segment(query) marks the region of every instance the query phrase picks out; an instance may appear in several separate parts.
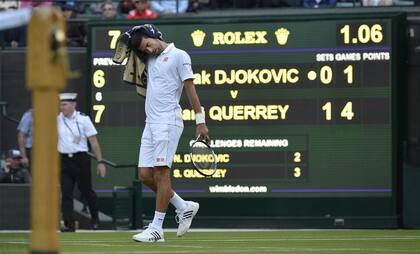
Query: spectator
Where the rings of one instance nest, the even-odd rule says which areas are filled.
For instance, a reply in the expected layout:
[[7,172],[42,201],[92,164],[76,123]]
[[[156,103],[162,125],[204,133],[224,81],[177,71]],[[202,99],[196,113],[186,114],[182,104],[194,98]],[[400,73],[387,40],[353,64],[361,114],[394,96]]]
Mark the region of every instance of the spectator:
[[105,19],[113,19],[117,18],[117,13],[116,8],[113,2],[109,0],[107,1],[105,1],[102,5],[102,18]]
[[84,26],[83,23],[72,21],[70,20],[76,18],[77,16],[76,6],[74,2],[66,2],[62,7],[63,15],[66,20],[67,42],[67,46],[74,47],[82,47],[86,45],[86,34],[87,34]]
[[393,5],[393,0],[363,0],[362,3],[363,6],[389,6]]
[[76,6],[74,2],[66,2],[65,4],[61,6],[61,7],[63,14],[63,15],[66,20],[76,18],[77,14],[76,10]]
[[76,110],[76,100],[77,94],[73,93],[62,93],[59,95],[60,101],[60,110],[61,112],[57,118],[58,124],[58,148],[61,158],[61,182],[62,200],[61,204],[64,223],[65,227],[61,228],[61,232],[75,232],[75,225],[73,211],[73,192],[76,182],[82,195],[87,201],[91,216],[92,229],[98,229],[99,225],[99,220],[96,194],[92,187],[92,180],[90,166],[90,158],[87,153],[88,149],[88,141],[97,160],[97,171],[100,176],[104,177],[106,173],[106,168],[102,156],[100,147],[96,136],[97,132],[89,117]]
[[203,10],[210,10],[211,8],[211,1],[209,0],[190,0],[189,3],[189,5],[186,12],[197,12]]
[[127,19],[153,19],[157,18],[157,13],[149,8],[149,4],[147,0],[136,0],[136,9],[130,11],[127,16]]
[[21,163],[22,161],[23,166],[29,168],[30,157],[32,145],[32,130],[33,124],[32,109],[28,109],[23,115],[21,119],[17,128],[18,132],[18,140],[19,150],[21,154],[22,158]]
[[[85,11],[82,13],[87,14],[98,15],[102,14],[103,10],[103,7],[104,3],[99,2],[95,2],[93,3],[87,3],[82,6],[82,9]],[[108,2],[107,0],[106,2]]]
[[185,13],[188,7],[189,0],[152,0],[151,3],[151,9],[157,12],[158,15],[161,16],[180,13]]
[[308,8],[322,8],[335,7],[336,5],[337,0],[303,0],[303,7]]
[[[21,26],[19,27],[13,28],[5,30],[3,35],[3,39],[6,47],[16,48],[26,46],[26,26]],[[10,6],[7,10],[13,10],[17,8],[14,6]]]
[[14,28],[10,29],[4,31],[4,36],[5,46],[8,47],[15,48],[22,47],[26,46],[26,27],[24,26]]
[[13,150],[9,150],[6,154],[6,162],[4,166],[0,170],[0,183],[31,183],[31,178],[30,174],[28,170],[22,166],[21,161],[22,157],[19,150],[11,149]]
[[190,0],[189,6],[190,7],[188,7],[186,12],[197,12],[201,9],[201,5],[199,0],[192,0],[191,2]]
[[121,0],[118,5],[117,10],[118,14],[125,15],[126,15],[132,10],[136,9],[136,6],[133,0]]

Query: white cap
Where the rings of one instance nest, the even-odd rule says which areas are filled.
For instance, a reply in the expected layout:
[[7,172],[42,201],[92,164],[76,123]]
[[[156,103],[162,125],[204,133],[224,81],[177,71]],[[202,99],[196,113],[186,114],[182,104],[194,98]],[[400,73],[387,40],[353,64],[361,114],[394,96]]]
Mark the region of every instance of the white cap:
[[8,158],[22,158],[20,151],[15,149],[11,149],[7,151],[6,156]]
[[76,101],[77,95],[77,93],[60,93],[59,96],[60,101]]

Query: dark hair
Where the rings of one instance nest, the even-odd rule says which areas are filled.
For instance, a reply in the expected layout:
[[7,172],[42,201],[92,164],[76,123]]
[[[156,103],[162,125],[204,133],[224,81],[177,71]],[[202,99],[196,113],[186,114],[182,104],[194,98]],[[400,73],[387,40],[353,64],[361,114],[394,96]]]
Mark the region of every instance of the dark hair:
[[139,49],[139,47],[144,37],[145,38],[149,38],[145,32],[145,31],[141,29],[137,31],[131,36],[130,43],[130,47],[134,52],[143,62],[147,62],[148,56],[149,55],[145,52],[141,52]]
[[138,50],[139,47],[143,39],[144,38],[148,38],[148,37],[144,30],[140,29],[134,33],[131,37],[130,42],[130,48],[134,50]]

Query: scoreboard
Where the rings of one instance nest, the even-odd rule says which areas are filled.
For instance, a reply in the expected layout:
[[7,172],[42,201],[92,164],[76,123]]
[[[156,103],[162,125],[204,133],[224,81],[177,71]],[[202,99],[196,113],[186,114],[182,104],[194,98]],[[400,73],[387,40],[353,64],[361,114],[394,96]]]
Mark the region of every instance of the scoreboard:
[[[212,145],[217,155],[218,169],[214,176],[206,178],[194,171],[189,159],[189,145],[195,137],[194,114],[184,93],[180,102],[185,126],[173,163],[171,174],[174,189],[186,197],[314,198],[383,198],[391,203],[395,201],[398,135],[397,94],[403,84],[398,70],[402,60],[400,48],[404,41],[399,24],[402,17],[398,14],[383,14],[297,17],[234,18],[175,20],[160,20],[154,23],[163,33],[165,41],[172,42],[191,56],[196,90],[204,107]],[[90,113],[98,130],[104,157],[121,164],[137,163],[140,140],[145,120],[144,99],[136,94],[135,87],[122,81],[123,65],[116,65],[111,60],[118,36],[138,23],[108,23],[90,24],[89,56],[90,78],[88,86],[91,103]],[[111,169],[106,180],[97,180],[96,187],[107,190],[116,185],[129,185],[134,176],[131,170]],[[150,190],[144,189],[145,196],[149,195]]]

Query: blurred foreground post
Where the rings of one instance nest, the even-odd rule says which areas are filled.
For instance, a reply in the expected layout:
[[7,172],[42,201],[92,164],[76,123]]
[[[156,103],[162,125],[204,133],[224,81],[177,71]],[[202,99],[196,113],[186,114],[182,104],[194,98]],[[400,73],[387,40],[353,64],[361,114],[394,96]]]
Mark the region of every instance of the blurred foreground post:
[[34,9],[28,29],[28,41],[26,65],[26,87],[32,91],[32,98],[34,118],[34,147],[32,151],[32,166],[33,178],[31,198],[31,226],[32,230],[30,248],[30,254],[55,254],[59,252],[58,230],[59,226],[59,158],[57,150],[57,116],[59,107],[58,94],[64,87],[68,69],[65,28],[64,20],[60,11],[50,7],[42,7]]

